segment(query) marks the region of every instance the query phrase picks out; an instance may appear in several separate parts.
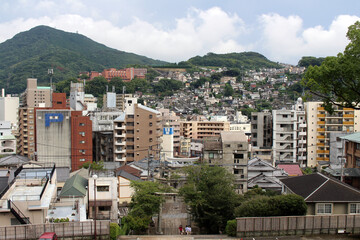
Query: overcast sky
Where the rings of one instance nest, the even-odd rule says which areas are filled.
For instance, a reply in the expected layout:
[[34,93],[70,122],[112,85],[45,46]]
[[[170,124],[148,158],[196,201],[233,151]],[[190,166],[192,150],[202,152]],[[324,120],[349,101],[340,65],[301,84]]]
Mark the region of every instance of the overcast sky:
[[346,36],[347,28],[355,22],[360,19],[360,0],[219,0],[89,0],[0,0],[0,44],[18,33],[39,25],[46,25],[70,32],[77,32],[109,47],[146,56],[151,58],[173,62],[183,61],[197,55],[202,56],[209,52],[220,53],[251,51],[259,52],[271,60],[286,63],[296,64],[302,56],[315,56],[319,57],[332,56],[343,51],[348,42]]

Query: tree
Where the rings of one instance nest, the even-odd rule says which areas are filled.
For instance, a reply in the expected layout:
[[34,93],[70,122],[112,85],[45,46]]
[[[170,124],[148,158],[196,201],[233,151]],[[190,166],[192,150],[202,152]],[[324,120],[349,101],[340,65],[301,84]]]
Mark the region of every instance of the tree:
[[226,83],[225,85],[224,96],[232,96],[234,93],[234,91],[230,83]]
[[127,225],[136,233],[144,233],[147,229],[152,221],[152,216],[159,212],[160,207],[163,200],[162,196],[155,193],[164,192],[169,192],[172,190],[167,186],[156,182],[142,181],[144,182],[132,181],[131,186],[134,190],[134,194],[132,197],[130,205],[130,211],[128,215],[124,220]]
[[327,111],[332,112],[332,108],[333,104],[339,106],[357,109],[360,109],[359,105],[360,101],[360,23],[359,21],[348,28],[347,36],[350,42],[346,47],[343,53],[339,53],[336,57],[326,57],[320,66],[310,66],[301,82],[309,88],[311,93],[321,98],[324,102],[324,106]]
[[223,168],[218,166],[199,165],[197,166],[186,167],[185,172],[187,176],[187,183],[180,189],[180,193],[184,198],[185,202],[189,205],[191,213],[198,226],[204,231],[208,233],[219,233],[220,229],[222,232],[225,228],[227,221],[234,218],[234,208],[239,202],[239,196],[235,193],[233,183],[233,175]]
[[102,96],[106,91],[106,85],[108,85],[108,84],[107,80],[103,77],[102,76],[100,77],[96,77],[90,81],[87,82],[85,86],[85,92],[91,94],[92,94],[96,97]]
[[324,60],[324,58],[320,57],[318,58],[310,56],[305,56],[300,59],[302,60],[299,60],[298,65],[298,66],[303,67],[316,66],[320,66],[321,64]]
[[70,88],[71,82],[76,83],[80,82],[75,78],[70,78],[66,80],[65,80],[55,83],[56,92],[62,93],[66,93],[68,97],[70,94]]

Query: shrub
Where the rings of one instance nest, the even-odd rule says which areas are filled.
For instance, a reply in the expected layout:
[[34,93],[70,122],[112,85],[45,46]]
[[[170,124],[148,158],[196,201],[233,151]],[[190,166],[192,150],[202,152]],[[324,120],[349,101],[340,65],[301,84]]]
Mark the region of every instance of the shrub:
[[237,228],[237,224],[236,219],[232,220],[227,221],[227,226],[226,224],[225,232],[227,235],[235,237],[236,235]]
[[116,223],[110,223],[110,239],[112,240],[116,240],[117,238],[120,234],[120,226]]

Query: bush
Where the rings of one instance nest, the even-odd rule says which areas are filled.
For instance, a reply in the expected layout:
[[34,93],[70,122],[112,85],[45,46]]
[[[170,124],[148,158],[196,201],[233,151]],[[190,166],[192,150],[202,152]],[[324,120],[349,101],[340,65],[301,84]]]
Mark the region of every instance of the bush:
[[225,232],[227,235],[235,237],[236,235],[237,228],[237,224],[236,219],[232,220],[227,221],[227,226],[226,224]]
[[294,194],[290,194],[286,195],[280,195],[271,197],[263,196],[255,197],[243,202],[240,206],[235,209],[235,217],[255,217],[278,216],[290,216],[305,215],[307,210],[307,205],[302,197]]
[[116,223],[110,223],[110,239],[112,240],[116,240],[117,238],[120,234],[120,226]]

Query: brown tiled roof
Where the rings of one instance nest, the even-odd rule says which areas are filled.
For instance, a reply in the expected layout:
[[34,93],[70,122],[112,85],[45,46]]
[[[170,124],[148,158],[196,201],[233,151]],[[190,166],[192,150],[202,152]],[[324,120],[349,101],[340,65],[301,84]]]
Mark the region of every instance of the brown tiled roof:
[[122,166],[116,169],[116,172],[118,172],[122,170],[123,171],[125,171],[137,177],[141,177],[140,176],[142,172],[142,171],[132,167],[128,165],[123,165],[125,166]]

